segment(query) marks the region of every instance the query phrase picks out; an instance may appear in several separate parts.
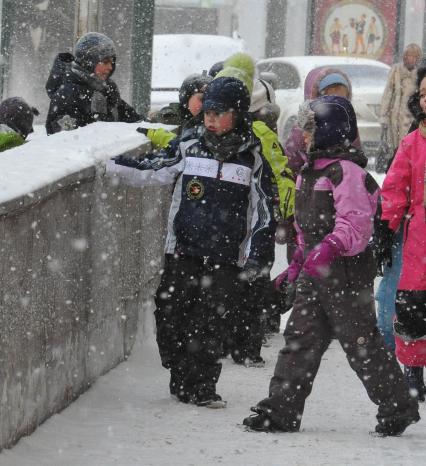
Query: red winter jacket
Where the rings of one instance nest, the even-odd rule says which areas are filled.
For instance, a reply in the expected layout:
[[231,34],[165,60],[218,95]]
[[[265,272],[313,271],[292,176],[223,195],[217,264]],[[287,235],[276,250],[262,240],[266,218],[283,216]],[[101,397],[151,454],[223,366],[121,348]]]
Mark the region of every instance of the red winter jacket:
[[382,219],[389,221],[390,228],[396,231],[402,223],[403,216],[407,211],[408,217],[404,227],[403,258],[403,265],[398,290],[426,290],[426,234],[425,211],[425,185],[426,137],[417,129],[402,139],[394,160],[385,178],[382,190]]

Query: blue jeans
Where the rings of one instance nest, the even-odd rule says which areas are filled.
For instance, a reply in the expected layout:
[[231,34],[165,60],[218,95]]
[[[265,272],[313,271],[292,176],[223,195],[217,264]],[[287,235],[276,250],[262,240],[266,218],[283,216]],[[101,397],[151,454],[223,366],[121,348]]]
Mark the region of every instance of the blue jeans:
[[387,347],[394,351],[395,345],[393,330],[393,322],[395,314],[395,303],[396,293],[399,281],[402,265],[402,250],[403,228],[399,228],[401,229],[395,234],[394,243],[392,247],[392,267],[384,267],[384,275],[378,287],[375,297],[377,304],[377,325]]

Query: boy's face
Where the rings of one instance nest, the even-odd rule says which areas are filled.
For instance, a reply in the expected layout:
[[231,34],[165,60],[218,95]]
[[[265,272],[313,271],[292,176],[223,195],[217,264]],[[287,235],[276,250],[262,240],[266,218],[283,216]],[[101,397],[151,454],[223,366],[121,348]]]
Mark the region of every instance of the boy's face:
[[196,116],[201,112],[202,106],[202,101],[203,93],[199,92],[194,94],[189,98],[187,106],[188,106],[188,109],[192,115],[192,116]]
[[349,97],[349,93],[348,89],[345,85],[341,84],[337,84],[329,86],[323,91],[322,95],[333,95],[342,97],[347,98]]
[[230,110],[220,113],[212,110],[208,110],[204,112],[204,124],[207,129],[212,132],[219,136],[227,133],[231,131],[235,126],[236,116],[234,111]]
[[423,78],[423,79],[420,84],[420,100],[419,102],[421,107],[424,113],[425,112],[426,114],[426,78]]
[[104,81],[108,79],[112,72],[113,68],[113,59],[111,58],[107,58],[100,62],[98,63],[95,68],[94,72],[96,76],[100,79]]

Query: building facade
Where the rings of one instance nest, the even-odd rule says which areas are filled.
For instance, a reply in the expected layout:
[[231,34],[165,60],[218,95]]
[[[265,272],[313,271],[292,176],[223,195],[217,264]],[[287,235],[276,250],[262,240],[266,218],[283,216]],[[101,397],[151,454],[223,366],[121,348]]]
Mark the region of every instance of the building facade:
[[[70,51],[79,35],[91,30],[103,32],[113,38],[117,46],[118,62],[115,77],[125,99],[138,105],[149,96],[152,33],[206,33],[232,36],[244,39],[248,51],[257,59],[270,56],[342,53],[366,55],[390,63],[399,60],[404,46],[415,41],[426,50],[425,27],[425,0],[211,0],[19,0],[0,0],[0,91],[3,98],[19,94],[41,110],[42,115],[46,114],[49,102],[44,87],[53,59],[58,52]],[[362,29],[364,36],[362,40],[357,28]],[[358,49],[354,48],[358,39]]]

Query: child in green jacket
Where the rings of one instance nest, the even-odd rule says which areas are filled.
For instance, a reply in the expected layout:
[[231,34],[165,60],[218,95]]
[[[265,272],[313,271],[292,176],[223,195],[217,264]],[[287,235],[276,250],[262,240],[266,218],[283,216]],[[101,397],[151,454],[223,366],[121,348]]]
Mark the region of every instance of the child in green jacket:
[[33,122],[34,116],[39,114],[38,110],[33,107],[30,107],[21,97],[12,97],[4,100],[0,105],[0,152],[22,145],[25,141],[29,133],[33,132]]

